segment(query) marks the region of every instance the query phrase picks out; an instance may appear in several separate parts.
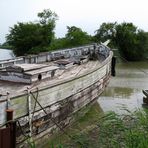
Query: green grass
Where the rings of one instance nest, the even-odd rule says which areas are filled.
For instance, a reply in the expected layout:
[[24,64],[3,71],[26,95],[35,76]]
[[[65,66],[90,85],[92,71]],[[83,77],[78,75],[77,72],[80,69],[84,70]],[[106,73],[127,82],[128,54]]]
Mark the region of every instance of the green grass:
[[69,127],[66,131],[70,137],[61,133],[58,134],[51,138],[47,145],[44,147],[49,148],[148,148],[148,110],[139,110],[135,112],[131,112],[126,109],[127,113],[123,115],[119,115],[113,112],[109,112],[104,114],[99,110],[98,104],[96,104],[91,107],[87,113],[76,122]]
[[[52,148],[52,147],[57,148],[61,147],[61,146],[65,148],[66,147],[83,147],[88,144],[87,139],[88,141],[87,131],[92,130],[96,125],[98,121],[98,119],[103,112],[101,110],[98,104],[97,103],[92,106],[94,107],[88,107],[75,114],[76,121],[69,127],[66,130],[69,136],[66,135],[62,133],[59,133],[50,138],[50,140],[47,145],[43,146],[45,147]],[[83,133],[85,134],[82,134]]]

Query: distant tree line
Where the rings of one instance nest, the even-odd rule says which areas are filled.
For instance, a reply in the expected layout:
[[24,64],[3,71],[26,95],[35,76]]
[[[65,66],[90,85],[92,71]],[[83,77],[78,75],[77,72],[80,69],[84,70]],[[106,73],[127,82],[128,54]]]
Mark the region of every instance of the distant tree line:
[[12,49],[12,47],[6,42],[2,44],[0,44],[0,49]]
[[36,22],[22,23],[18,23],[12,27],[10,29],[10,33],[6,36],[7,42],[7,43],[13,47],[14,53],[18,56],[24,55],[25,54],[43,52],[41,51],[45,51],[49,50],[47,48],[51,43],[51,42],[54,38],[54,33],[55,23],[58,18],[58,17],[55,13],[50,10],[44,10],[43,12],[39,13],[38,14],[39,20]]
[[139,29],[132,23],[126,23],[126,22],[119,24],[118,25],[116,21],[115,23],[103,23],[100,27],[96,32],[96,33],[95,37],[94,35],[95,41],[104,41],[108,39],[112,40],[111,41],[110,46],[114,48],[118,48],[121,55],[122,56],[128,60],[131,61],[141,60],[145,58],[147,56],[148,52],[148,33],[144,32],[143,30]]
[[111,41],[109,46],[113,48],[118,48],[121,55],[122,56],[128,60],[132,61],[136,60],[140,60],[148,56],[148,33],[143,31],[144,30],[139,29],[134,25],[131,23],[126,23],[126,22],[119,24],[116,23],[118,22],[110,23],[102,23],[99,28],[95,31],[95,35],[93,36],[89,35],[88,33],[83,31],[82,29],[75,26],[67,26],[67,32],[63,38],[57,38],[56,39],[54,30],[56,25],[56,21],[58,18],[57,14],[48,9],[42,12],[38,13],[39,20],[37,22],[19,23],[15,24],[14,26],[10,28],[10,32],[6,37],[6,44],[12,48],[17,56],[19,56],[27,54],[33,54],[41,52],[59,49],[73,47],[87,44],[97,42],[103,42],[109,39]]

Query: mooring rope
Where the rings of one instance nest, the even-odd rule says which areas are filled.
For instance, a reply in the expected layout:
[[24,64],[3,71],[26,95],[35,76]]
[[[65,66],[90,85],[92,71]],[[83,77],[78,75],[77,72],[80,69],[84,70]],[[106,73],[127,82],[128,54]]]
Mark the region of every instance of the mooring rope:
[[[50,119],[61,131],[71,139],[72,139],[71,135],[68,134],[56,121],[51,117]],[[31,91],[30,92],[30,93],[33,97],[34,99],[40,107],[44,112],[47,116],[48,114],[45,109],[44,109],[40,103]]]
[[[32,118],[33,120],[35,110],[37,103],[37,101],[35,101],[35,104],[33,109]],[[38,98],[39,90],[38,92],[38,88],[37,86],[37,91],[36,100]]]

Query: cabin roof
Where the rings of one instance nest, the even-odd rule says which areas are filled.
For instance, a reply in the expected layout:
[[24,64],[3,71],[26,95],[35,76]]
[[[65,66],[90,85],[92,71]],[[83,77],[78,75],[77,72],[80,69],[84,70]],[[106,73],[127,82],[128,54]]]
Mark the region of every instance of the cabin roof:
[[24,71],[24,72],[34,70],[43,68],[48,66],[49,65],[41,64],[15,64],[14,66],[22,68]]
[[44,64],[14,64],[16,65],[6,67],[6,71],[9,72],[16,72],[23,73],[29,75],[35,75],[51,71],[59,69],[59,67],[57,66],[51,66]]
[[36,69],[24,72],[26,73],[24,74],[35,75],[42,73],[51,71],[59,69],[59,67],[57,66],[47,66],[49,67],[39,68],[41,69]]
[[7,69],[7,71],[17,71],[18,67],[19,68],[23,70],[22,72],[29,75],[38,75],[36,74],[52,71],[60,68],[57,66],[51,66],[44,64],[16,64],[12,66],[9,66]]

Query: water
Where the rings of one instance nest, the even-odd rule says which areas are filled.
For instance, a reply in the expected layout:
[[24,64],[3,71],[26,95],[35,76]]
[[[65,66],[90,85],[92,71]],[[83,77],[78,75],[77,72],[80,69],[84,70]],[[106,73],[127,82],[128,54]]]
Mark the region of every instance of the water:
[[146,62],[137,62],[125,63],[121,63],[117,64],[116,69],[116,77],[112,77],[110,83],[104,92],[98,100],[99,104],[103,111],[114,111],[120,113],[126,112],[124,108],[126,108],[132,111],[139,109],[143,106],[143,96],[144,96],[142,92],[143,89],[148,89],[148,61]]
[[0,49],[0,60],[4,60],[13,59],[11,58],[15,57],[12,50],[2,49]]

